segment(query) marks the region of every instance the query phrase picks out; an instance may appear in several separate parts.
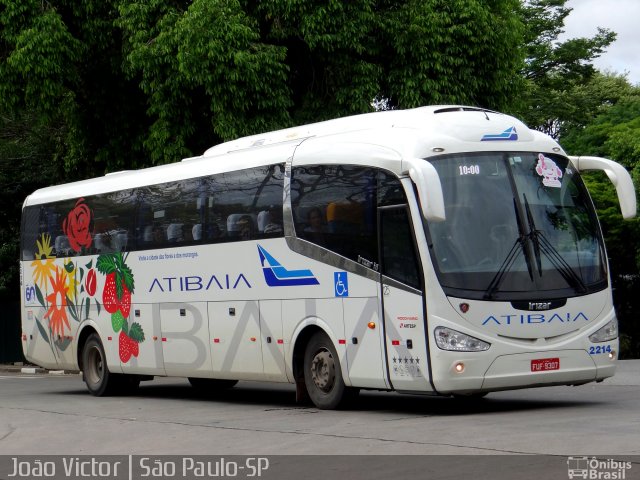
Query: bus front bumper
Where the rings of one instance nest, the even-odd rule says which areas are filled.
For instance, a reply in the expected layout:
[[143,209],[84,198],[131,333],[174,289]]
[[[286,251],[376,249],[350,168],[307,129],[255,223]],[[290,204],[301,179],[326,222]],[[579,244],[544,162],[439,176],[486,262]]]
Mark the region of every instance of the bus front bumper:
[[[469,355],[465,360],[465,367],[463,372],[456,374],[454,367],[435,375],[434,381],[437,392],[445,394],[463,394],[557,385],[577,385],[599,380],[612,376],[615,372],[615,361],[606,355],[594,356],[581,349],[568,350],[519,353],[498,356],[488,366],[474,360]],[[460,362],[456,360],[453,365]]]

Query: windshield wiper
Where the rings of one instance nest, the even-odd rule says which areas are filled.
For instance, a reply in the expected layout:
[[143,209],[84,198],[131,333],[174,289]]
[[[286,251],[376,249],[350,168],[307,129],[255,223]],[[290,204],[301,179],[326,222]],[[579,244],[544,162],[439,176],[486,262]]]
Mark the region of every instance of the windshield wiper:
[[533,282],[533,271],[530,258],[526,251],[526,244],[527,236],[523,230],[523,226],[515,198],[513,200],[517,223],[519,231],[519,235],[507,255],[505,259],[487,287],[484,295],[484,299],[490,300],[501,283],[505,275],[510,269],[518,256],[519,252],[523,252],[530,278]]
[[525,207],[530,231],[527,236],[533,243],[539,275],[542,275],[541,261],[540,252],[544,253],[545,255],[569,285],[583,293],[587,291],[586,286],[582,280],[576,273],[569,263],[564,259],[553,245],[546,237],[543,231],[537,230],[535,224],[526,195],[523,194]]

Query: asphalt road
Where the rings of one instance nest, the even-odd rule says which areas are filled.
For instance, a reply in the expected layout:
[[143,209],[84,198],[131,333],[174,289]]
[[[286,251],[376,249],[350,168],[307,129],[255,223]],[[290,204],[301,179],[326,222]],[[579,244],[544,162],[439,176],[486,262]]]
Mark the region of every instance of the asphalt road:
[[[640,417],[640,361],[622,361],[617,376],[602,383],[573,387],[554,387],[494,393],[483,399],[467,401],[379,392],[362,392],[357,407],[344,411],[324,411],[294,403],[294,388],[289,385],[241,382],[234,388],[216,396],[201,396],[183,379],[160,379],[144,383],[133,396],[96,398],[89,395],[78,375],[29,375],[0,372],[0,455],[77,455],[122,454],[145,455],[377,455],[497,455],[530,454],[549,455],[561,460],[566,469],[567,456],[621,456],[633,461],[635,474],[640,472]],[[504,478],[528,478],[521,474]]]

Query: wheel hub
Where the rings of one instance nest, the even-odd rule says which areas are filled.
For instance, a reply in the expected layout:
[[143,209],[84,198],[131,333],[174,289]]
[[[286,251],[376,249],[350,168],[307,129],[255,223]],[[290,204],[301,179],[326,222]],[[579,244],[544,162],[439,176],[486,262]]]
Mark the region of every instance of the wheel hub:
[[311,364],[311,377],[316,387],[324,392],[329,392],[333,387],[335,380],[335,363],[331,353],[327,350],[320,350],[314,357]]

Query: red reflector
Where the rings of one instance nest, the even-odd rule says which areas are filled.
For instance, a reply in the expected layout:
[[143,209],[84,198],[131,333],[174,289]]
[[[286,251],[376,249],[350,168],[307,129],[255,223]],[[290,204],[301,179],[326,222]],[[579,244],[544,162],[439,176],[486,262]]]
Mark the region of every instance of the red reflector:
[[214,341],[212,342],[216,343],[220,343],[220,339],[218,338],[216,338],[212,340]]
[[400,344],[400,341],[398,340],[392,340],[392,345],[397,346],[401,345]]
[[339,342],[339,344],[346,344],[346,340],[344,339],[340,339]]
[[22,340],[26,340],[25,341],[27,340],[27,336],[26,335],[22,335]]
[[559,358],[547,358],[545,359],[539,359],[531,360],[531,371],[534,372],[555,370],[559,370],[560,366]]
[[112,339],[112,338],[110,335],[107,339],[109,340],[107,341],[111,341]]
[[153,340],[156,341],[157,341],[158,337],[157,336],[153,336]]
[[162,341],[165,342],[167,341],[167,338],[166,337],[162,337]]
[[277,342],[278,344],[282,344],[284,343],[283,339],[278,339]]

